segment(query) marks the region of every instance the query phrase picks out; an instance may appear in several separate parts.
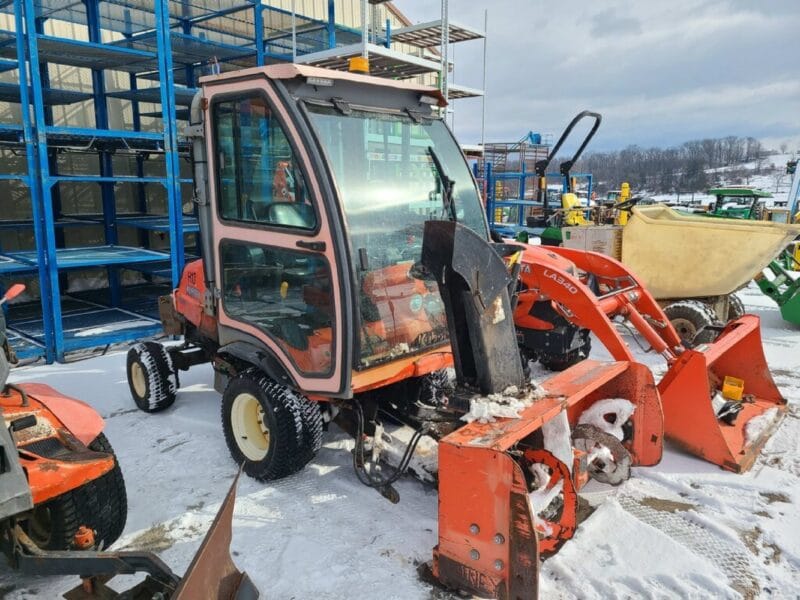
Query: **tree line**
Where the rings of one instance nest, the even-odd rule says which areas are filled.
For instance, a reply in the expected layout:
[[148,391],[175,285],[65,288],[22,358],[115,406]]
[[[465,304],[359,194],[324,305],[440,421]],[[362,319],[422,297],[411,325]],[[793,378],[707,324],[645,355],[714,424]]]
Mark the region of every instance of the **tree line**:
[[[628,181],[635,192],[645,191],[654,194],[669,193],[699,192],[719,183],[731,184],[740,183],[747,184],[749,176],[766,173],[767,164],[765,160],[769,153],[756,138],[748,137],[728,136],[720,138],[688,141],[677,147],[663,148],[644,148],[634,145],[618,151],[586,154],[573,168],[573,172],[586,172],[592,174],[595,188],[599,194],[618,188],[623,181]],[[748,168],[742,167],[743,163],[754,163]],[[712,170],[719,169],[718,175]]]

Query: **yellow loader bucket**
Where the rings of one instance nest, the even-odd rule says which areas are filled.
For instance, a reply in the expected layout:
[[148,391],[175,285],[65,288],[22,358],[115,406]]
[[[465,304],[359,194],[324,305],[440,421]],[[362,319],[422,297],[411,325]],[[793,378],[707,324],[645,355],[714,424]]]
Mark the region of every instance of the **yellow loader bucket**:
[[749,221],[684,215],[664,205],[633,207],[631,219],[623,230],[622,261],[645,285],[648,290],[656,299],[693,298],[726,295],[735,291],[750,281],[768,265],[800,232],[800,226],[758,221]]

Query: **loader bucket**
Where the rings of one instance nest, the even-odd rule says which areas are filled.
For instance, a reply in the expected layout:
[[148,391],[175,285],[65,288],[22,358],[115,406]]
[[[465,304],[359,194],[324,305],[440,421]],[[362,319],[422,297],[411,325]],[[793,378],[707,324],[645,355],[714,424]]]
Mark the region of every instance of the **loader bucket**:
[[[518,419],[500,419],[487,423],[473,421],[442,439],[439,444],[439,544],[434,550],[433,573],[446,587],[484,597],[522,599],[537,598],[539,555],[554,550],[574,533],[577,523],[576,491],[586,479],[584,454],[568,446],[569,457],[548,446],[542,427],[565,413],[570,428],[575,428],[583,412],[602,399],[626,399],[635,406],[623,444],[630,454],[633,464],[652,465],[660,461],[663,435],[663,417],[658,393],[651,373],[644,365],[626,362],[604,363],[586,360],[542,383],[545,395],[520,411]],[[530,467],[535,463],[550,466],[552,484],[560,480],[564,497],[560,514],[547,516],[536,514],[530,491],[532,478]]]
[[[746,315],[727,326],[715,342],[682,353],[658,385],[663,404],[667,437],[690,452],[733,472],[744,472],[751,467],[755,459],[786,413],[786,401],[781,395],[772,378],[763,352],[758,316]],[[731,425],[718,419],[711,401],[726,376],[738,378],[744,382],[744,394],[739,415]]]

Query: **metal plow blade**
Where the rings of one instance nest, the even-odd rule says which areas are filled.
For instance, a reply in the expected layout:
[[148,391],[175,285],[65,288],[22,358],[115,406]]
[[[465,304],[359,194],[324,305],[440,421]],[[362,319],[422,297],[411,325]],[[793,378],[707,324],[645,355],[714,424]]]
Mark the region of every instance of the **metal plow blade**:
[[[682,353],[659,384],[664,410],[667,437],[690,452],[731,471],[742,472],[750,468],[766,442],[778,426],[787,410],[786,401],[781,395],[772,378],[763,351],[758,316],[746,315],[727,326],[715,342]],[[734,408],[741,410],[731,425],[718,418],[711,400],[717,393],[726,377],[736,377],[744,382],[743,401]]]
[[603,363],[586,360],[542,383],[545,395],[520,411],[518,419],[500,419],[487,423],[473,421],[442,439],[439,444],[439,543],[434,552],[433,574],[447,587],[485,597],[522,599],[537,598],[539,555],[554,551],[574,534],[577,523],[577,491],[589,478],[593,453],[578,448],[574,435],[581,428],[581,416],[608,399],[632,405],[633,411],[624,423],[616,423],[625,433],[621,442],[615,442],[631,465],[652,465],[660,461],[662,448],[663,420],[659,396],[650,371],[642,365],[627,362]]
[[259,596],[259,592],[246,574],[239,571],[234,564],[230,555],[230,545],[232,537],[232,520],[239,474],[237,474],[211,526],[172,598],[176,600],[256,600]]

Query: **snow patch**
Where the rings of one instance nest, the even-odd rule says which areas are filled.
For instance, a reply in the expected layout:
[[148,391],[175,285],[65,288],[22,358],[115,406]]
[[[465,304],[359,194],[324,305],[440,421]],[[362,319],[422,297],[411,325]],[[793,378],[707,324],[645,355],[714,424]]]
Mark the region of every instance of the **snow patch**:
[[571,437],[571,431],[566,411],[562,411],[559,415],[543,424],[542,428],[544,447],[550,452],[560,461],[566,465],[571,473],[574,456]]
[[534,514],[539,514],[546,509],[563,490],[563,481],[559,480],[554,486],[548,487],[550,479],[550,472],[547,466],[540,463],[534,463],[529,466],[529,470],[533,477],[533,484],[534,490],[529,493],[529,496]]
[[482,423],[494,422],[498,418],[520,418],[520,411],[528,407],[537,400],[546,396],[543,390],[533,384],[521,392],[517,386],[508,386],[502,393],[483,396],[476,396],[470,399],[470,410],[460,418],[467,423],[475,421]]
[[141,320],[131,320],[133,321],[116,322],[110,325],[83,329],[73,333],[74,337],[85,337],[101,335],[118,331],[124,329],[130,329],[147,326],[153,324],[153,321]]
[[772,408],[759,415],[750,419],[745,426],[745,444],[749,445],[757,441],[767,429],[773,425],[778,415],[778,408]]
[[503,308],[502,301],[502,296],[498,296],[493,303],[493,307],[492,324],[495,325],[505,320],[506,316]]
[[[388,425],[376,427],[376,434],[373,447],[376,451],[372,458],[374,462],[379,455],[385,462],[394,467],[398,466],[414,433],[413,429],[407,426],[399,426]],[[438,442],[429,436],[422,435],[408,464],[408,469],[414,473],[419,480],[430,482],[435,482],[438,471]]]
[[[627,399],[618,398],[600,400],[596,402],[582,413],[579,419],[579,424],[586,424],[594,426],[622,441],[624,437],[623,426],[629,419],[635,411],[635,405]],[[616,415],[612,423],[605,417],[612,414]]]

